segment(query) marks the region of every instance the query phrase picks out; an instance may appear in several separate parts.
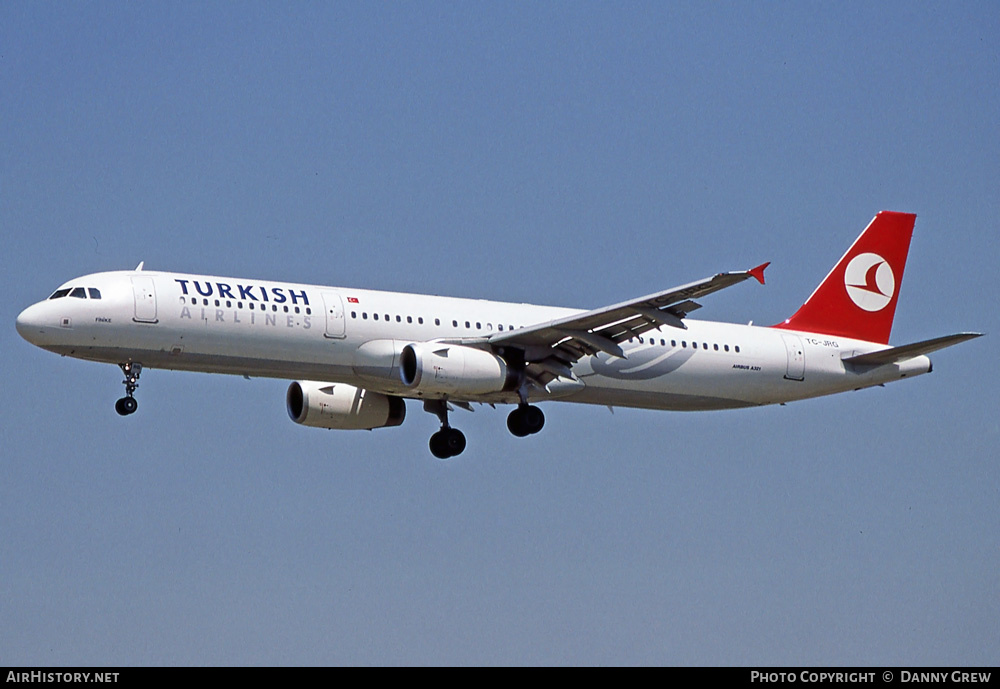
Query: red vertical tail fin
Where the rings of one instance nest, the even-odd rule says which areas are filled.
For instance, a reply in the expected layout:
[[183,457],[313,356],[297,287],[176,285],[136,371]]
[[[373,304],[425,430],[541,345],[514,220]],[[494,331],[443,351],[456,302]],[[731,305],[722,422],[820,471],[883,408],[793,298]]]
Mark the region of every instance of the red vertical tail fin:
[[819,286],[794,315],[774,327],[778,328],[840,336],[884,344],[888,342],[915,219],[915,214],[880,211]]

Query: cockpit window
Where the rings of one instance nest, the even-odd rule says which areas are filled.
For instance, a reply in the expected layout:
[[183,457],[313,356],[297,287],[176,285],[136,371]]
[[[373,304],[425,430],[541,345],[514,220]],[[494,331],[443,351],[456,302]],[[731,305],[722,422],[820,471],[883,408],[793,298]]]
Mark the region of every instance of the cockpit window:
[[54,292],[48,299],[56,299],[61,298],[66,296],[71,292],[70,287],[65,289],[60,289]]
[[101,299],[101,295],[100,291],[96,288],[88,288],[89,295],[90,299]]
[[68,296],[76,298],[86,299],[86,290],[82,287],[77,287],[72,290]]

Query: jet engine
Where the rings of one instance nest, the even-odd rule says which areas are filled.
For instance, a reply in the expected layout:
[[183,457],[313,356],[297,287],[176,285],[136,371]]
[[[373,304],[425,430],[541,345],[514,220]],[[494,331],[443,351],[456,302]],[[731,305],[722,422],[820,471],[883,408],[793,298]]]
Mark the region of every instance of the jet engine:
[[291,419],[301,425],[330,429],[351,430],[366,430],[400,425],[405,417],[405,404],[402,398],[369,391],[346,384],[309,381],[297,381],[290,384],[286,396],[286,408]]
[[466,346],[423,342],[407,344],[402,350],[399,359],[400,380],[419,397],[425,394],[458,396],[483,394],[513,390],[518,385],[518,376],[500,357],[488,351]]

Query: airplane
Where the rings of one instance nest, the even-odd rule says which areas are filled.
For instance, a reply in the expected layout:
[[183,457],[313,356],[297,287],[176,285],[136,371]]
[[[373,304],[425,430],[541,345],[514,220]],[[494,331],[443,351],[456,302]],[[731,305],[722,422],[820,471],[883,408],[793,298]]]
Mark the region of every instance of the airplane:
[[932,371],[929,353],[982,335],[969,331],[895,347],[888,343],[916,215],[882,210],[876,216],[802,306],[788,320],[766,327],[689,319],[702,297],[752,278],[763,285],[766,263],[748,270],[725,273],[602,308],[591,310],[143,270],[102,272],[71,280],[18,315],[15,328],[28,342],[61,355],[118,365],[124,373],[125,394],[114,406],[122,417],[136,412],[138,379],[145,367],[287,379],[286,408],[291,419],[300,425],[330,429],[358,430],[397,426],[405,420],[406,400],[417,400],[442,423],[429,442],[431,454],[443,460],[461,454],[467,445],[464,433],[449,424],[449,412],[475,404],[516,405],[507,418],[508,431],[519,438],[540,432],[546,420],[538,402],[554,401],[678,411],[713,410],[778,404],[875,386]]

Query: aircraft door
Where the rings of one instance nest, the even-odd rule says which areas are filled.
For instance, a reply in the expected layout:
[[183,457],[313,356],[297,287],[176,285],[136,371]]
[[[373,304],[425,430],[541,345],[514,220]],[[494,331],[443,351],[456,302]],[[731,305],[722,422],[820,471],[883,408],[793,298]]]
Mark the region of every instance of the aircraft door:
[[785,379],[800,381],[804,380],[804,348],[800,337],[796,335],[783,333],[782,338],[785,344],[787,359],[787,363]]
[[335,292],[323,292],[322,297],[325,309],[325,337],[335,339],[342,339],[346,338],[346,322],[342,298],[340,294]]
[[155,292],[153,278],[140,276],[131,278],[134,296],[134,319],[137,322],[148,323],[154,323],[158,322]]

